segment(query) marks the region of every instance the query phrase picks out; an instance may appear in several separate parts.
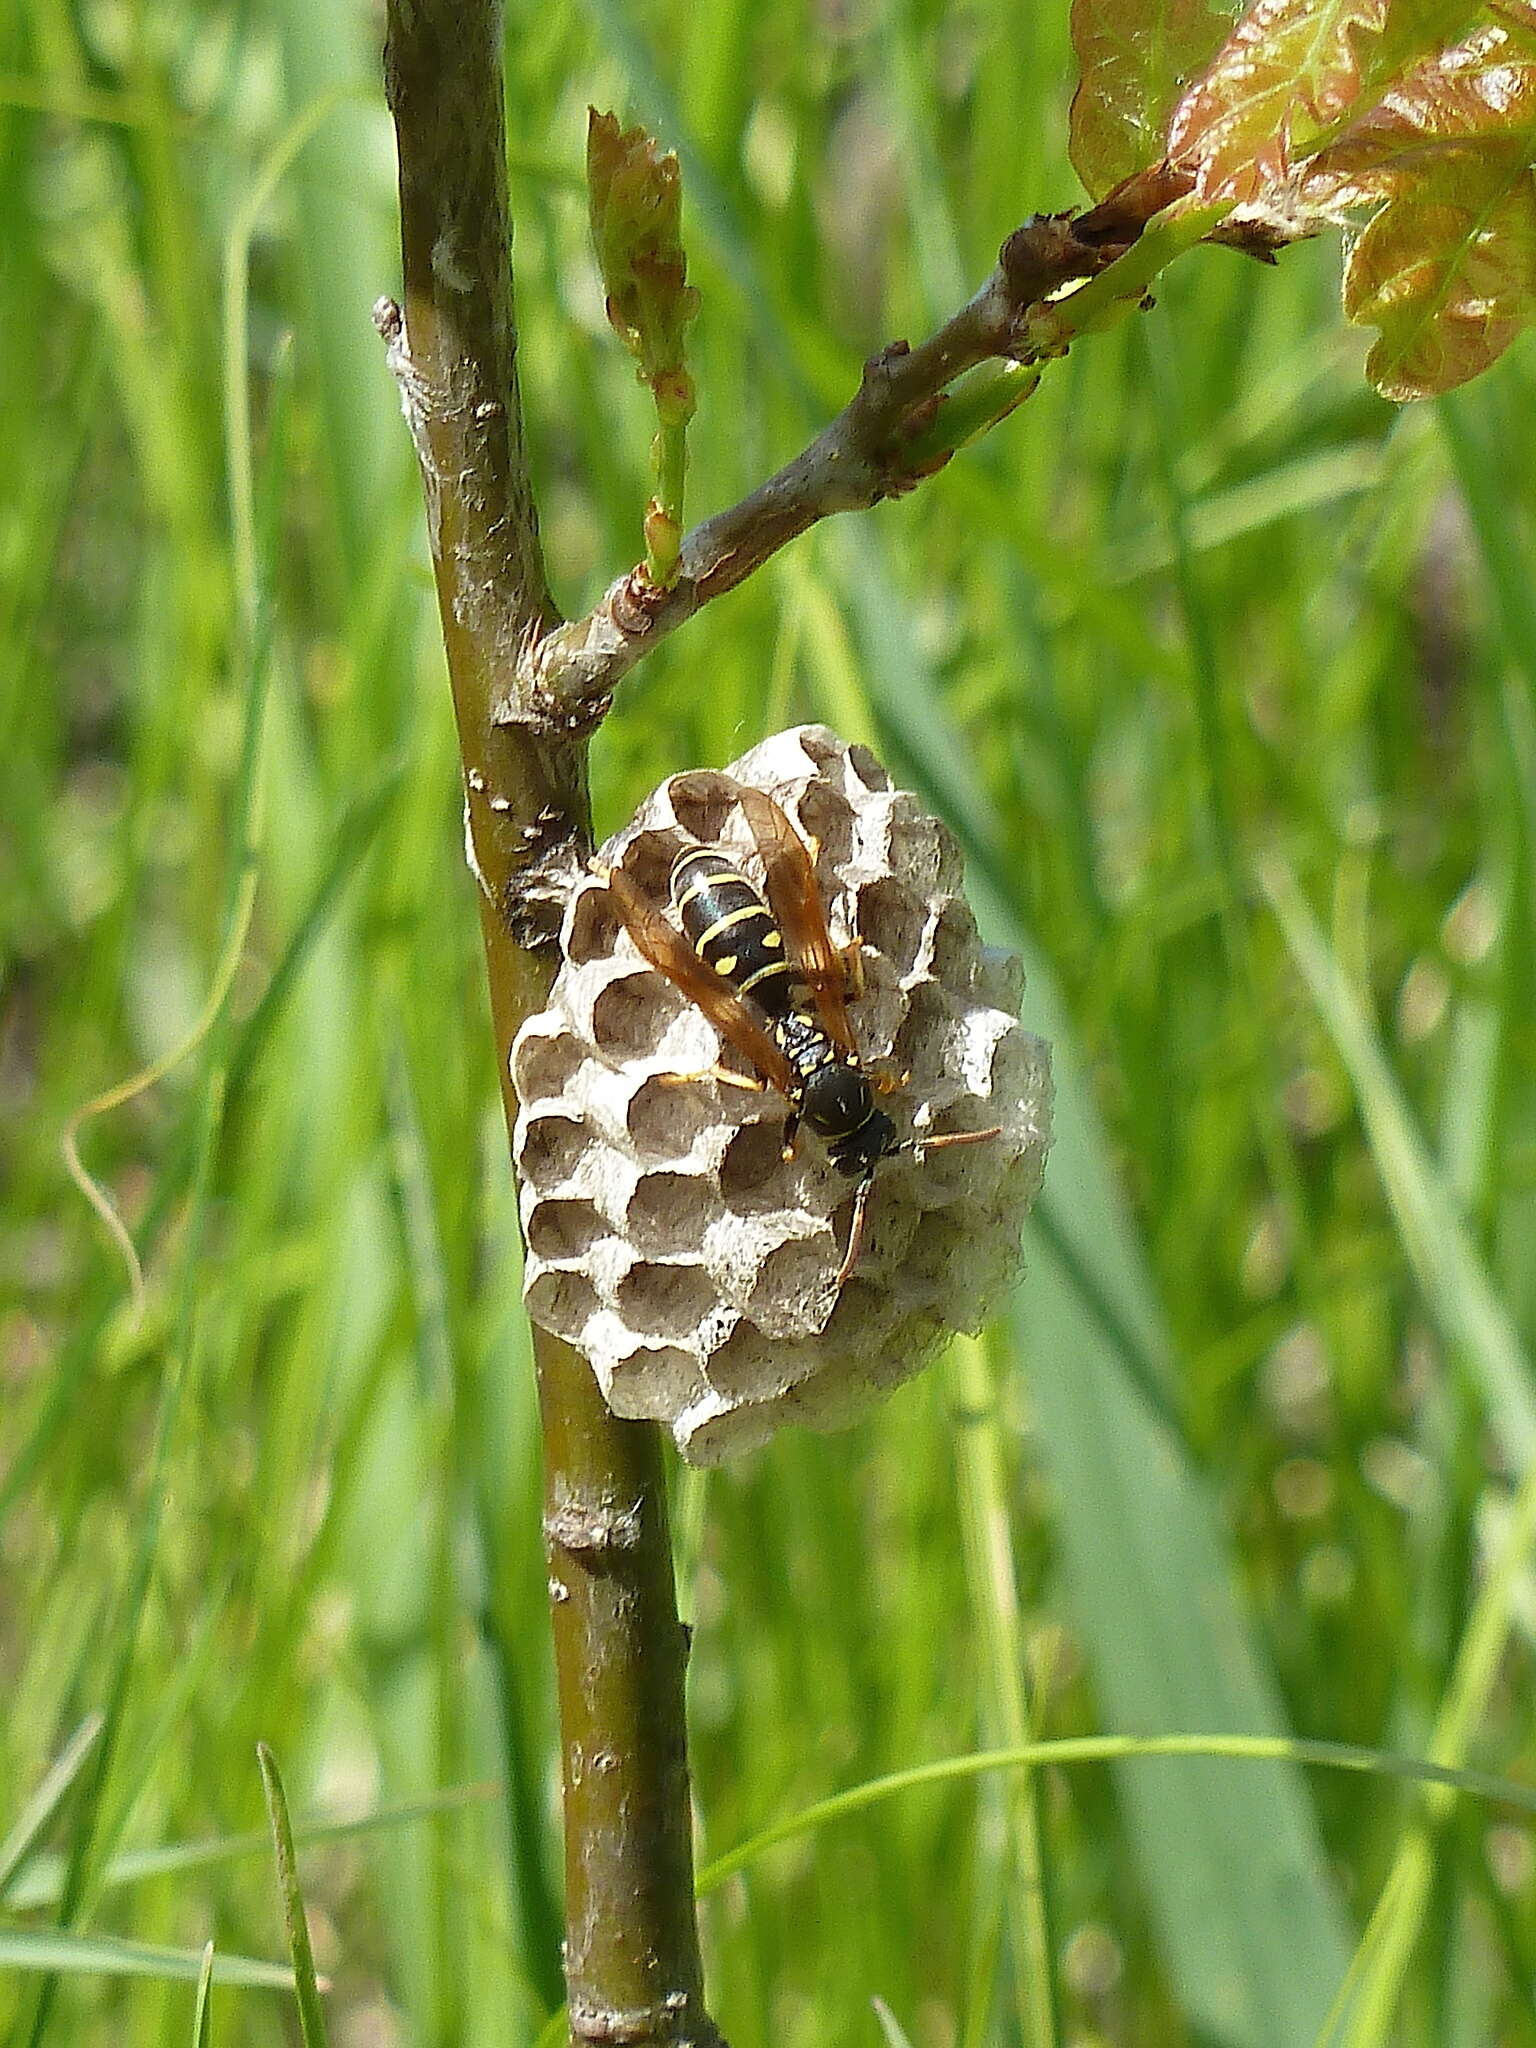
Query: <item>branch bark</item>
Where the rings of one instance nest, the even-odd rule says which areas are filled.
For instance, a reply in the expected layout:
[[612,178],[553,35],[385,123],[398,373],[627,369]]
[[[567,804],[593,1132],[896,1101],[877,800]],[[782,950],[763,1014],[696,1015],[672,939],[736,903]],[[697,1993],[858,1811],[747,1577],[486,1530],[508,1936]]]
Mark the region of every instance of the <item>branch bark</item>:
[[[384,300],[376,310],[420,462],[433,564],[466,782],[466,853],[476,878],[508,1132],[517,1114],[506,1058],[520,1022],[544,1002],[556,963],[545,913],[591,842],[585,715],[552,720],[503,715],[521,654],[559,625],[548,590],[526,462],[518,394],[502,108],[502,10],[493,0],[389,0],[384,76],[398,141],[404,308]],[[685,1636],[676,1616],[659,1431],[609,1414],[585,1359],[539,1330],[534,1337],[542,1422],[552,1613],[561,1724],[566,1856],[566,1981],[573,2042],[718,2043],[704,2006],[694,1903],[684,1710]]]

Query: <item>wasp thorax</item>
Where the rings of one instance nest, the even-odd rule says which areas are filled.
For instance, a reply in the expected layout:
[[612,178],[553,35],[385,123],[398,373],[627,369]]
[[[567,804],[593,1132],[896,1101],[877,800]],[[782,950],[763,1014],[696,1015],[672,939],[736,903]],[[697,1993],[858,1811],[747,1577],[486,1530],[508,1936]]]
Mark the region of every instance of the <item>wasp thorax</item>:
[[[511,1054],[522,1109],[515,1134],[527,1252],[524,1292],[533,1318],[585,1351],[615,1412],[667,1422],[685,1457],[706,1464],[754,1446],[785,1421],[829,1428],[850,1420],[927,1361],[948,1331],[977,1329],[1017,1268],[1019,1225],[1044,1169],[1049,1089],[1046,1048],[1017,1023],[1018,962],[983,948],[964,897],[955,841],[863,748],[847,748],[822,726],[778,734],[724,771],[677,775],[657,791],[574,891],[562,927],[563,962],[547,1008],[524,1025]],[[785,867],[807,880],[836,971],[822,999],[795,971],[798,919],[743,788],[775,798]],[[941,1139],[985,1131],[986,1140],[943,1146]]]

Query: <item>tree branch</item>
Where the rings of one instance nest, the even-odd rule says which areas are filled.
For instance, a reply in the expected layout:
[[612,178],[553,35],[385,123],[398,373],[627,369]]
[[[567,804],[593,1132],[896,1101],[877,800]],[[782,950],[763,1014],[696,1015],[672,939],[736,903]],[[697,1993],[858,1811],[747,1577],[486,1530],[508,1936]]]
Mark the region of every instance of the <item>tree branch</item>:
[[[556,964],[548,914],[573,866],[590,850],[586,717],[508,723],[494,715],[522,652],[555,629],[527,473],[518,393],[502,117],[501,12],[494,0],[389,0],[385,70],[398,147],[405,310],[385,300],[376,310],[421,465],[429,537],[466,780],[466,852],[477,881],[504,1106],[510,1132],[517,1113],[507,1057],[520,1022],[544,1003]],[[684,1715],[685,1638],[675,1610],[659,1431],[609,1413],[586,1361],[568,1346],[535,1329],[565,1801],[567,1990],[574,2042],[718,2043],[703,2004],[694,1903]]]
[[[865,509],[910,489],[943,466],[963,441],[1028,395],[1037,379],[1012,375],[990,406],[966,407],[950,387],[986,362],[1022,367],[1064,353],[1071,339],[1104,312],[1105,297],[1084,301],[1079,319],[1073,315],[1083,291],[1057,301],[1052,295],[1081,278],[1116,286],[1127,307],[1141,300],[1146,280],[1129,259],[1151,221],[1185,197],[1192,182],[1187,173],[1165,164],[1137,174],[1084,214],[1035,215],[1003,243],[997,266],[973,298],[924,343],[894,342],[866,363],[857,393],[804,450],[740,502],[696,526],[683,540],[679,578],[659,591],[639,566],[618,577],[587,617],[546,631],[524,643],[515,679],[494,713],[504,725],[599,721],[619,683],[640,658],[710,601],[732,590],[799,534],[832,513]],[[1204,208],[1179,245],[1206,235],[1230,208]],[[946,406],[952,410],[955,432],[946,433]]]
[[[663,591],[639,568],[620,578],[586,620],[561,624],[548,590],[526,464],[517,387],[497,0],[388,0],[387,85],[399,146],[405,311],[386,299],[376,310],[420,462],[437,591],[466,779],[466,853],[476,879],[508,1129],[518,1115],[506,1057],[520,1023],[545,1001],[554,972],[554,913],[591,846],[586,746],[620,678],[667,633],[821,518],[908,490],[1034,387],[1033,365],[1064,352],[1074,334],[1123,316],[1160,265],[1213,226],[1225,208],[1179,209],[1187,177],[1164,166],[1139,174],[1086,214],[1035,217],[1006,242],[994,273],[970,302],[916,349],[898,341],[869,362],[852,401],[800,455],[742,501],[685,537],[678,582]],[[535,1329],[565,1799],[567,1988],[573,2042],[719,2044],[703,2004],[693,1892],[684,1711],[685,1638],[675,1612],[659,1432],[610,1415],[584,1358]]]

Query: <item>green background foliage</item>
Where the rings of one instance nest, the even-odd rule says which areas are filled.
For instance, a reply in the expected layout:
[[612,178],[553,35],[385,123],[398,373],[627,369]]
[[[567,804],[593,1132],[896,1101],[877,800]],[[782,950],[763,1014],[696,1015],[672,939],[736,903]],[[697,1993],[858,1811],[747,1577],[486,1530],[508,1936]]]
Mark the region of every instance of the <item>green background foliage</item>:
[[[0,2041],[145,2044],[192,2039],[199,1956],[283,1957],[255,1743],[281,1759],[338,2044],[526,2042],[558,1996],[558,1857],[533,1394],[451,725],[411,454],[368,308],[396,279],[390,134],[378,91],[373,10],[342,0],[28,0],[0,16],[0,448],[4,1204],[0,1242],[0,1835],[92,1711],[104,1730],[0,1882]],[[659,780],[806,717],[873,743],[960,831],[989,931],[1028,953],[1027,1018],[1056,1042],[1062,1130],[1014,1313],[847,1435],[785,1438],[743,1469],[678,1479],[696,1791],[706,1855],[824,1794],[924,1759],[1037,1732],[1292,1729],[1531,1776],[1533,1589],[1518,1556],[1467,1627],[1532,1441],[1524,1342],[1536,1328],[1535,609],[1528,570],[1536,362],[1527,342],[1453,400],[1402,412],[1370,395],[1337,308],[1337,248],[1311,243],[1270,271],[1200,249],[1162,279],[1154,312],[1076,348],[1017,417],[908,499],[818,530],[678,635],[626,683],[593,758],[600,831]],[[698,394],[688,487],[695,516],[737,498],[844,402],[863,356],[951,311],[1025,213],[1072,204],[1066,4],[709,5],[557,0],[510,10],[508,105],[525,403],[551,574],[573,612],[639,551],[652,422],[631,361],[605,328],[580,179],[589,101],[645,121],[682,154]],[[1430,1809],[1399,1785],[1250,1764],[1165,1762],[1048,1772],[1035,1785],[1066,2041],[1283,2048],[1315,2039],[1386,1877],[1426,1813],[1434,1850],[1396,2015],[1368,2005],[1348,2038],[1449,2048],[1536,2042],[1536,1891],[1530,1828],[1479,1806]],[[735,2048],[877,2041],[876,1996],[921,2048],[1024,2040],[1026,1790],[1003,1777],[904,1794],[771,1853],[705,1908],[714,2007]],[[88,1099],[182,1044],[226,960],[229,1004],[158,1086],[85,1126],[81,1147],[134,1227],[149,1274],[145,1311],[60,1162],[60,1132]],[[41,1932],[58,1925],[184,1951],[183,1975],[38,1974]],[[291,2004],[214,1978],[206,2037],[224,2045],[295,2038]],[[303,1823],[461,1788],[485,1795],[305,1847]],[[205,1861],[122,1865],[125,1851],[197,1842]]]

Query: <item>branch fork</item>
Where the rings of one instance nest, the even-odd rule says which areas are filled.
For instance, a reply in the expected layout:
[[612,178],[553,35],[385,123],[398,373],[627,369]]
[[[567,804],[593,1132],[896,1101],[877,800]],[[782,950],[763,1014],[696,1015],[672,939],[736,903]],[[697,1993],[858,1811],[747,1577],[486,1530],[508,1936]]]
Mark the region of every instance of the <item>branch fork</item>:
[[[694,526],[682,540],[676,577],[663,588],[642,563],[623,572],[586,616],[529,637],[493,713],[497,723],[553,731],[591,731],[606,713],[619,683],[638,660],[709,601],[732,590],[799,534],[833,513],[865,509],[906,492],[943,466],[961,443],[1028,395],[1035,381],[1017,376],[1031,365],[1065,353],[1076,331],[1066,287],[1111,273],[1135,246],[1154,217],[1187,198],[1193,179],[1178,167],[1162,163],[1129,179],[1087,212],[1033,215],[1005,240],[993,271],[970,301],[923,343],[895,340],[866,361],[854,396],[799,454],[735,505]],[[1000,384],[996,405],[977,423],[946,428],[952,385],[988,362],[1009,366],[1013,381]],[[1145,302],[1144,282],[1131,278],[1124,296],[1131,305]]]

